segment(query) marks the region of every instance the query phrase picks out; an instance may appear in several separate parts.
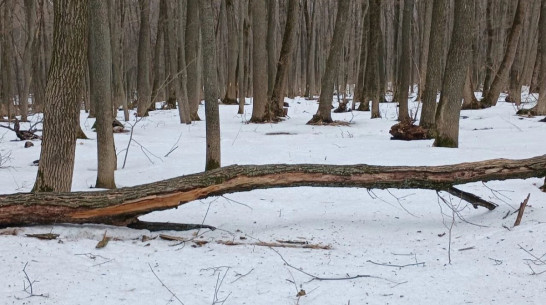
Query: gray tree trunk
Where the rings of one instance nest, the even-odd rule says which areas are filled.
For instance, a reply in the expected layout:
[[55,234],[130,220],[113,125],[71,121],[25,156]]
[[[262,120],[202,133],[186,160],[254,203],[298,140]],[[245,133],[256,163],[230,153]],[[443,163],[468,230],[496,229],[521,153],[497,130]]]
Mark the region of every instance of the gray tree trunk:
[[539,55],[541,59],[541,70],[539,74],[539,99],[536,106],[536,115],[546,115],[546,0],[541,0],[541,11],[539,25]]
[[348,1],[339,1],[338,4],[333,36],[331,43],[325,70],[321,82],[321,90],[319,100],[319,107],[316,114],[313,117],[307,124],[327,124],[333,122],[331,112],[333,97],[334,84],[336,75],[336,67],[339,63],[341,59],[341,51],[342,51],[349,10],[351,1],[347,0]]
[[137,115],[141,117],[146,115],[149,106],[151,102],[150,75],[150,55],[151,51],[150,44],[151,29],[150,28],[150,0],[139,0],[140,14],[140,24],[138,48],[138,55],[137,88],[138,98]]
[[436,115],[436,138],[433,145],[437,147],[458,147],[459,123],[459,119],[461,107],[461,100],[468,68],[471,62],[471,46],[473,35],[474,14],[472,10],[473,6],[472,4],[473,0],[460,0],[455,2],[454,24],[452,34],[451,42],[446,62],[446,67],[442,87],[440,101]]
[[411,120],[408,107],[408,92],[410,84],[410,72],[411,68],[410,47],[410,39],[413,15],[414,0],[405,0],[404,2],[402,24],[400,56],[398,62],[399,67],[398,70],[398,79],[395,99],[398,103],[399,107],[398,121],[404,121]]
[[508,36],[506,50],[502,61],[495,75],[495,77],[491,85],[487,94],[481,102],[483,107],[495,106],[503,87],[508,79],[509,73],[516,54],[519,38],[522,30],[525,13],[528,5],[529,0],[519,0],[518,3],[513,23]]
[[212,9],[212,0],[201,0],[199,3],[199,13],[201,25],[203,58],[203,68],[205,99],[206,138],[206,163],[205,170],[211,170],[221,167],[220,129],[218,98],[217,68],[216,65],[216,48],[214,32],[214,17]]
[[284,116],[283,107],[285,86],[291,64],[292,54],[296,45],[296,34],[298,26],[299,8],[299,0],[289,0],[287,9],[288,9],[287,19],[282,42],[281,52],[277,63],[276,74],[270,100],[266,106],[266,119],[269,121],[275,121]]
[[268,88],[267,60],[266,39],[267,29],[265,7],[266,9],[266,0],[250,0],[252,23],[252,31],[253,35],[252,44],[252,72],[253,94],[253,108],[250,122],[264,122],[266,119],[265,113],[268,96],[267,94]]
[[227,76],[226,93],[222,101],[225,104],[237,104],[237,77],[236,73],[238,61],[238,43],[239,45],[238,37],[239,37],[237,28],[236,11],[236,5],[235,0],[226,0],[227,21],[228,25],[227,32],[228,36],[227,69]]
[[180,94],[178,101],[178,106],[180,121],[181,123],[190,124],[191,122],[191,118],[187,90],[187,76],[185,48],[185,41],[186,15],[187,2],[183,0],[181,1],[177,1],[178,9],[177,37],[178,41],[177,51],[178,55],[178,64],[177,62],[178,69],[177,73],[178,77],[178,83]]
[[96,187],[112,189],[116,187],[114,175],[117,160],[115,150],[113,135],[112,90],[112,60],[109,23],[107,2],[102,0],[89,0],[89,42],[88,59],[90,78],[90,96],[96,110],[96,121],[97,143],[98,167]]
[[199,87],[200,82],[199,77],[199,67],[200,63],[198,54],[200,30],[199,25],[199,14],[198,1],[192,0],[188,0],[187,4],[185,45],[185,49],[187,73],[187,93],[191,119],[193,121],[198,121],[200,119],[197,113],[200,101],[200,93],[201,89]]
[[112,64],[112,103],[115,108],[122,106],[124,113],[124,120],[129,121],[129,114],[126,94],[124,86],[123,73],[124,60],[123,49],[124,32],[123,29],[123,22],[125,11],[125,7],[124,0],[109,0],[108,4],[110,24],[110,29]]
[[426,81],[422,98],[422,107],[419,125],[425,128],[433,128],[435,123],[435,119],[437,104],[437,92],[441,85],[441,78],[444,66],[443,63],[443,50],[446,21],[446,3],[442,0],[434,0],[433,4],[432,21],[434,25],[431,30],[430,35],[430,49],[428,53],[428,71],[426,75]]
[[76,132],[79,126],[79,109],[81,98],[81,82],[85,69],[81,68],[85,65],[87,42],[87,0],[56,0],[54,4],[54,27],[52,60],[47,82],[44,112],[43,135],[39,164],[36,181],[32,192],[70,192],[73,174],[76,142]]

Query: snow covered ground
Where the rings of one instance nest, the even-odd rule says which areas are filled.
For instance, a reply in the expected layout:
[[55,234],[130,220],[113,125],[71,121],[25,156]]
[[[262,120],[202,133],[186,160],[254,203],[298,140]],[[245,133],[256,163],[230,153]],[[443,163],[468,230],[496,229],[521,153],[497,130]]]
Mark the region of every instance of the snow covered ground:
[[[0,230],[0,304],[352,304],[542,304],[546,296],[546,194],[537,190],[544,180],[536,179],[468,184],[460,187],[500,205],[496,210],[476,209],[447,194],[426,190],[371,190],[351,188],[313,188],[305,187],[251,191],[191,202],[176,209],[146,215],[142,220],[208,224],[218,227],[217,231],[160,232],[165,234],[209,243],[169,241],[158,238],[159,233],[98,225],[54,225]],[[396,104],[381,104],[382,119],[369,120],[369,112],[333,114],[334,119],[350,121],[350,126],[305,126],[317,108],[316,101],[297,99],[290,102],[289,119],[279,124],[245,124],[252,110],[247,106],[245,115],[236,115],[236,106],[221,106],[222,164],[302,163],[400,165],[437,165],[500,158],[526,158],[546,153],[546,123],[537,122],[543,117],[525,118],[515,116],[515,106],[502,102],[490,109],[461,112],[460,149],[432,148],[432,140],[406,142],[390,140],[389,130],[397,115]],[[119,188],[202,171],[205,163],[205,122],[179,125],[177,111],[154,111],[134,126],[134,139],[127,155],[126,166],[122,169],[129,133],[115,135],[119,168],[115,176]],[[28,192],[32,187],[37,168],[31,163],[39,158],[40,142],[35,140],[35,147],[25,148],[10,130],[0,129],[0,155],[9,157],[0,169],[0,193]],[[94,185],[96,177],[96,134],[90,129],[94,121],[82,113],[81,126],[92,140],[78,140],[73,190],[87,190]],[[315,245],[332,246],[329,250],[315,249],[272,248],[254,245],[227,246],[217,241],[249,243],[274,242],[278,240],[306,242]],[[521,226],[513,227],[515,211],[530,192],[530,199]],[[60,238],[49,241],[26,237],[29,233],[56,233]],[[114,239],[104,248],[94,248],[105,232]],[[28,280],[33,282],[32,293],[39,296],[29,296]],[[418,104],[413,103],[410,108],[415,112]],[[457,210],[455,217],[449,205]],[[155,238],[143,241],[143,236]]]

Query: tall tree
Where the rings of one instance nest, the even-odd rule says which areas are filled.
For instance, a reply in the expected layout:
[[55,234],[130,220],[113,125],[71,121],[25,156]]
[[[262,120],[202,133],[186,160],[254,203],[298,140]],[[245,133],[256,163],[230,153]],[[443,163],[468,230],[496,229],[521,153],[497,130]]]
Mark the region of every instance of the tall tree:
[[369,94],[372,101],[371,118],[379,118],[381,117],[379,109],[380,95],[380,88],[379,84],[380,80],[379,73],[379,68],[378,64],[380,60],[379,46],[381,33],[380,22],[381,4],[380,0],[370,0],[369,3],[370,29],[375,29],[370,33],[369,40],[369,45],[368,58],[366,68],[370,72],[365,74],[368,76],[365,82],[368,87]]
[[191,118],[187,90],[187,76],[185,48],[185,41],[186,15],[187,1],[182,0],[180,1],[176,1],[178,4],[178,22],[177,26],[178,38],[178,46],[177,50],[178,56],[178,84],[180,92],[180,95],[178,103],[179,114],[181,123],[191,124]]
[[252,115],[250,121],[253,122],[262,122],[266,120],[266,113],[265,109],[268,97],[267,93],[268,89],[267,59],[266,42],[267,25],[266,22],[266,0],[250,0],[252,24],[252,73],[253,95],[253,104]]
[[275,82],[277,63],[277,33],[276,29],[279,17],[278,8],[278,0],[267,0],[267,42],[266,40],[267,48],[267,62],[268,84],[268,97],[272,97],[271,96]]
[[266,105],[267,119],[269,121],[275,121],[280,117],[284,116],[283,108],[285,85],[287,81],[289,70],[291,64],[292,54],[296,44],[296,34],[298,26],[297,22],[299,15],[299,0],[289,0],[287,10],[288,8],[287,18],[282,43],[280,56],[277,62],[276,75],[274,81],[274,86],[268,104]]
[[332,108],[334,84],[336,75],[336,67],[341,59],[341,54],[345,34],[345,30],[347,23],[349,10],[351,1],[347,0],[348,1],[339,1],[337,7],[337,11],[334,29],[333,37],[331,42],[325,69],[321,82],[321,91],[319,99],[319,107],[316,114],[313,117],[307,124],[313,124],[332,123],[331,108]]
[[14,68],[13,64],[14,54],[14,49],[12,40],[13,30],[13,10],[14,6],[13,0],[6,0],[3,4],[3,21],[2,46],[3,51],[2,54],[2,97],[9,120],[15,117],[15,112],[13,99],[15,91],[14,84]]
[[109,23],[107,2],[100,0],[89,0],[89,40],[88,59],[90,79],[90,95],[92,102],[95,106],[96,118],[98,169],[96,187],[112,189],[116,188],[114,174],[117,159],[114,145],[112,120],[113,116],[112,107],[112,60]]
[[138,60],[137,83],[138,102],[137,109],[137,115],[142,117],[146,115],[149,106],[151,102],[150,75],[150,55],[151,51],[150,42],[151,31],[150,26],[150,0],[139,0],[140,16],[140,25],[138,45]]
[[54,4],[54,26],[52,59],[46,89],[46,97],[44,110],[43,135],[40,158],[36,181],[32,192],[54,191],[59,192],[68,192],[71,188],[74,164],[76,141],[76,131],[78,127],[81,86],[86,56],[87,14],[87,0],[56,0]]
[[198,121],[200,119],[197,113],[200,101],[199,58],[199,38],[200,34],[199,21],[199,10],[198,1],[192,0],[188,0],[187,3],[186,26],[185,41],[184,40],[186,60],[187,82],[187,90],[188,102],[190,110],[191,120]]
[[222,101],[224,104],[237,104],[237,77],[238,51],[238,35],[236,15],[236,5],[235,0],[226,0],[227,22],[228,26],[227,31],[228,36],[227,69],[227,84],[226,93]]
[[365,96],[365,76],[367,65],[368,51],[369,39],[368,39],[370,30],[369,21],[369,9],[367,3],[369,1],[364,1],[362,8],[362,18],[361,41],[359,57],[359,66],[353,102],[356,103],[360,103],[358,110],[363,111],[369,111],[369,103]]
[[524,18],[529,0],[519,0],[517,6],[516,12],[508,37],[503,59],[499,67],[487,94],[481,102],[483,107],[488,107],[496,105],[498,99],[503,87],[508,79],[509,73],[516,54],[519,39],[523,26]]
[[21,97],[20,102],[21,120],[26,122],[28,113],[28,102],[31,85],[32,77],[32,68],[31,70],[32,60],[33,47],[35,36],[37,35],[36,28],[36,9],[35,0],[25,0],[24,3],[25,6],[26,22],[27,39],[25,45],[23,57],[23,87],[23,93]]
[[430,128],[434,126],[437,103],[437,92],[441,85],[441,80],[443,69],[443,49],[445,33],[446,19],[446,2],[443,0],[434,0],[433,4],[432,19],[431,23],[435,26],[431,28],[428,57],[428,67],[426,77],[426,82],[424,88],[422,99],[422,108],[419,125],[425,128]]
[[408,105],[408,92],[410,84],[410,67],[411,63],[410,54],[410,39],[413,14],[414,0],[405,0],[404,3],[403,10],[401,40],[401,45],[400,56],[398,62],[399,67],[398,70],[398,79],[395,99],[398,103],[399,107],[398,121],[405,121],[410,120]]
[[124,113],[124,120],[128,122],[129,116],[128,105],[123,81],[123,76],[124,56],[123,52],[124,31],[123,31],[125,19],[125,0],[109,0],[108,5],[110,25],[110,37],[112,61],[112,103],[114,107],[122,106]]
[[216,68],[216,47],[214,33],[214,20],[212,6],[212,0],[201,0],[199,3],[199,13],[201,25],[203,60],[203,67],[205,102],[206,136],[206,163],[205,170],[211,170],[221,167],[220,130],[218,99],[217,66]]
[[[539,51],[538,55],[541,59],[541,71],[539,75],[539,98],[536,106],[535,113],[538,115],[546,115],[546,0],[542,0],[541,5],[539,27]],[[546,192],[546,187],[544,189]]]
[[471,48],[474,19],[472,0],[460,0],[455,2],[454,22],[451,41],[446,63],[446,67],[443,80],[440,101],[436,115],[436,130],[437,134],[434,142],[434,146],[439,147],[458,147],[459,123],[462,96],[468,67],[471,62]]

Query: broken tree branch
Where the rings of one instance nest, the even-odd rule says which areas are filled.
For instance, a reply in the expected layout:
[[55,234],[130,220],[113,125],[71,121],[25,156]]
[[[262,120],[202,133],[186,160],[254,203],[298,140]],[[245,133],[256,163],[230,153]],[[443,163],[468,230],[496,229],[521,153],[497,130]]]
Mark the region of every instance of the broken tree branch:
[[518,211],[518,214],[515,221],[514,226],[514,227],[520,225],[524,212],[525,209],[527,205],[528,201],[530,197],[530,193],[529,193],[525,200],[520,204],[520,207]]
[[231,193],[259,189],[304,186],[327,187],[355,187],[385,189],[385,188],[447,190],[456,185],[470,182],[527,178],[546,176],[546,155],[519,160],[500,159],[440,166],[394,166],[305,164],[293,165],[282,164],[272,165],[233,165],[202,173],[194,174],[137,186],[97,192],[51,193],[23,193],[0,196],[0,227],[42,224],[65,223],[100,223],[114,225],[128,225],[136,222],[139,216],[155,211],[170,209],[194,200]]

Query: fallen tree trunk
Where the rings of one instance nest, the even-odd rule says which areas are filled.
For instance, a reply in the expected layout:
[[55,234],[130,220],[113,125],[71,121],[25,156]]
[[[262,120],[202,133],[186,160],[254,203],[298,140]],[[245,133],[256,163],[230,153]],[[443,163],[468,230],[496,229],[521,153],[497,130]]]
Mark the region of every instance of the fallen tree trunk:
[[191,201],[212,196],[257,189],[304,186],[327,187],[357,187],[375,189],[395,188],[404,189],[412,188],[445,191],[452,189],[455,185],[479,181],[502,180],[546,176],[546,155],[520,160],[501,159],[441,166],[393,166],[304,164],[298,165],[233,165],[210,171],[165,180],[143,185],[112,190],[91,192],[55,193],[23,193],[0,196],[0,227],[42,224],[67,223],[99,223],[115,225],[128,225],[139,222],[137,217],[154,211],[170,209]]

